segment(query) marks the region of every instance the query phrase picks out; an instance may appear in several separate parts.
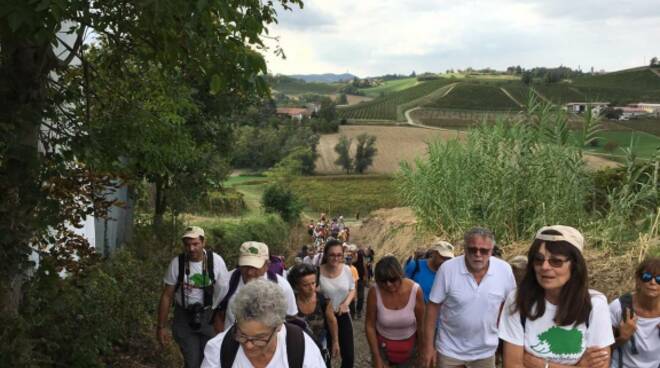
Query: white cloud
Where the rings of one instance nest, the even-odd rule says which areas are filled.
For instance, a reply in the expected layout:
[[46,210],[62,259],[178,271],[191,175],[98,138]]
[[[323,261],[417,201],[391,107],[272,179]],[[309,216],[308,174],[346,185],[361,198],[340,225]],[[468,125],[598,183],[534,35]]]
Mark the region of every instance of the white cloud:
[[442,71],[448,68],[462,68],[467,66],[504,68],[509,65],[538,66],[556,66],[561,64],[586,69],[592,66],[612,70],[641,65],[647,59],[654,55],[660,55],[660,44],[656,39],[660,32],[660,10],[653,0],[464,0],[460,1],[440,0],[307,0],[304,9],[280,14],[280,24],[271,28],[271,35],[279,36],[279,44],[287,55],[286,61],[267,54],[270,70],[276,73],[292,74],[296,73],[351,72],[360,76],[428,71]]

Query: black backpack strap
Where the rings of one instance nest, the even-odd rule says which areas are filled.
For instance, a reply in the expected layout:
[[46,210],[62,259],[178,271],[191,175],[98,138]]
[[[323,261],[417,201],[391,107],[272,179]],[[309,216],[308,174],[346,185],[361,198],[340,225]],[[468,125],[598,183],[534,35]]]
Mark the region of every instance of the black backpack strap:
[[175,289],[175,293],[178,289],[181,294],[181,299],[182,307],[186,307],[185,303],[185,299],[183,283],[184,283],[185,264],[186,260],[185,253],[181,253],[178,257],[178,270],[177,283]]
[[221,367],[226,368],[231,368],[235,360],[239,346],[239,344],[234,337],[236,327],[234,324],[227,332],[224,337],[221,345],[220,352],[220,359]]
[[214,253],[209,249],[206,253],[207,258],[206,265],[207,271],[206,271],[210,281],[209,285],[205,286],[203,290],[203,295],[204,299],[203,302],[205,307],[212,306],[213,302],[213,294],[215,281],[214,268]]
[[240,280],[240,276],[241,276],[240,272],[237,268],[232,274],[229,281],[229,289],[227,293],[218,306],[217,310],[224,312],[227,310],[228,304],[230,299],[235,292],[238,286]]
[[412,280],[414,280],[415,275],[420,271],[419,259],[414,259],[415,265],[415,266],[410,278]]
[[[633,311],[633,299],[631,293],[627,293],[622,295],[618,298],[621,308],[622,317],[621,318],[623,322],[627,320],[628,311]],[[639,353],[636,347],[635,337],[633,334],[628,342],[630,345],[631,354],[635,355]],[[623,350],[626,344],[621,345],[617,346],[618,354],[619,354],[618,359],[619,367],[623,367]]]
[[303,330],[295,324],[285,323],[285,326],[287,330],[286,342],[287,350],[287,358],[290,368],[302,368],[303,366],[305,351],[305,342]]

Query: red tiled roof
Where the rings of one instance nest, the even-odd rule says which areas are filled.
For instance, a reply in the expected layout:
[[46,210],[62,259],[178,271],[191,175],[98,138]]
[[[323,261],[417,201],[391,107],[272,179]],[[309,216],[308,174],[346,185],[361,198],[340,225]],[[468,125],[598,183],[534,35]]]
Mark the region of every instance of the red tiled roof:
[[285,114],[291,116],[300,114],[304,116],[308,116],[311,115],[309,111],[305,108],[286,107],[276,108],[276,113],[279,114]]

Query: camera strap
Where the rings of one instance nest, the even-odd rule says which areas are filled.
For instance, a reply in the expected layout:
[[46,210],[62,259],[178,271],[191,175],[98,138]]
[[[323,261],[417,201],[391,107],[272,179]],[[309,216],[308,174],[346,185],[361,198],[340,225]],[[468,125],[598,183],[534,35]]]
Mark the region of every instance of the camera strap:
[[[203,303],[205,307],[211,306],[213,302],[213,290],[215,282],[213,251],[205,251],[205,257],[203,258],[202,275],[203,284],[202,288],[203,292]],[[185,291],[185,282],[189,282],[190,274],[190,258],[186,252],[184,252],[178,255],[178,277],[177,288],[180,288],[182,308],[187,309],[189,303]]]

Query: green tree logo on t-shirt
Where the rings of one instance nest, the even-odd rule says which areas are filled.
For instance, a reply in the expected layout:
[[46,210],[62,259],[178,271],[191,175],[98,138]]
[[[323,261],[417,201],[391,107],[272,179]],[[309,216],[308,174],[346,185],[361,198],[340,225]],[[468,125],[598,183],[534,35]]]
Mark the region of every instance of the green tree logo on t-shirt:
[[530,347],[537,353],[545,355],[549,354],[560,355],[570,355],[579,354],[582,350],[582,341],[583,335],[581,331],[575,328],[569,330],[554,326],[539,335],[538,336],[539,343]]
[[202,288],[211,284],[211,281],[209,277],[200,273],[195,274],[189,278],[189,283],[193,285],[193,287],[200,288]]

